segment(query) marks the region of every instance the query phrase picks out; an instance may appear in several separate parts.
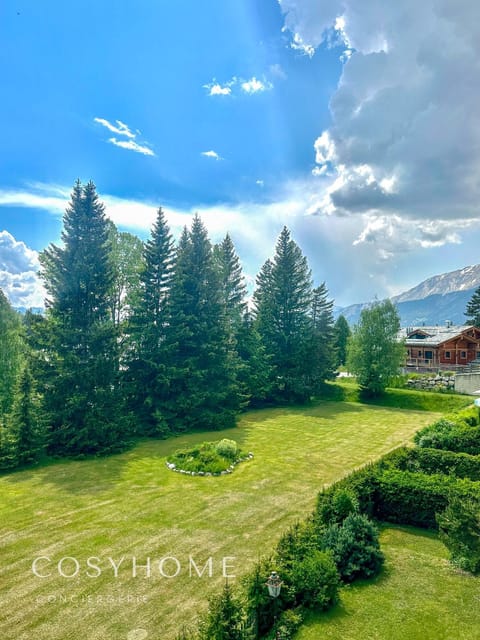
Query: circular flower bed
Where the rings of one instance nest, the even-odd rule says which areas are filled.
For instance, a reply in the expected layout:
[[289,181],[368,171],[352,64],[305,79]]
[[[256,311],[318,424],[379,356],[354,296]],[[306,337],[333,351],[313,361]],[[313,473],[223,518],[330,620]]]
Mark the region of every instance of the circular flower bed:
[[170,470],[188,475],[209,476],[216,476],[229,474],[234,470],[235,466],[239,463],[253,458],[253,454],[240,450],[235,440],[223,439],[219,441],[201,443],[192,447],[178,450],[167,458],[166,465]]

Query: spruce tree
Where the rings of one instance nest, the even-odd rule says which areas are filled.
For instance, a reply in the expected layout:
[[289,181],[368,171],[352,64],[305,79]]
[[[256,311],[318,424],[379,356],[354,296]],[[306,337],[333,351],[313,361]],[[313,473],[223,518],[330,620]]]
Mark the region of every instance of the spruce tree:
[[311,274],[306,260],[297,244],[292,240],[289,230],[284,226],[276,245],[276,252],[272,261],[268,260],[263,266],[257,280],[257,288],[254,294],[257,327],[272,363],[272,375],[273,394],[279,400],[290,402],[306,401],[312,392],[305,375],[305,359],[311,339],[311,322],[310,317],[312,298],[312,285]]
[[309,381],[312,394],[320,392],[322,381],[332,378],[337,359],[334,335],[333,306],[333,301],[328,300],[328,292],[325,283],[323,283],[313,291],[311,314],[311,345],[306,356],[306,369],[309,374]]
[[225,304],[226,306],[228,317],[234,329],[238,327],[246,310],[246,290],[245,281],[239,259],[236,253],[234,245],[228,233],[222,242],[214,247],[214,256],[218,266]]
[[465,316],[470,319],[470,324],[480,328],[480,286],[475,291],[470,301],[468,302],[465,313]]
[[63,247],[51,245],[41,254],[42,275],[47,293],[47,329],[42,350],[44,368],[43,385],[44,405],[49,421],[49,449],[51,453],[73,455],[115,451],[125,447],[125,425],[117,383],[117,334],[110,313],[109,304],[113,278],[113,270],[109,252],[108,226],[103,207],[98,198],[94,184],[90,182],[84,186],[77,180],[64,216]]
[[0,425],[4,417],[10,410],[13,403],[15,384],[23,363],[24,357],[24,347],[21,326],[21,320],[19,315],[11,306],[8,300],[0,288]]
[[228,324],[226,307],[218,272],[206,230],[199,217],[195,216],[190,233],[185,228],[179,243],[171,290],[169,323],[166,332],[166,344],[169,351],[168,396],[163,406],[169,423],[175,431],[195,429],[212,429],[233,426],[241,401],[237,380],[237,360],[232,348],[231,334]]
[[130,403],[141,424],[140,431],[146,435],[159,436],[168,435],[169,429],[162,412],[162,406],[168,385],[166,378],[166,349],[165,342],[168,323],[168,307],[174,255],[173,241],[163,210],[159,208],[151,236],[145,245],[143,255],[143,268],[140,274],[140,288],[129,325],[129,336],[126,360],[126,391],[129,396]]
[[45,443],[44,421],[42,415],[38,396],[30,370],[26,364],[19,378],[12,410],[7,422],[7,426],[14,444],[16,461],[18,465],[30,464],[38,461],[44,451]]
[[342,314],[337,319],[334,328],[335,342],[337,358],[337,366],[342,366],[346,364],[348,339],[351,333],[349,325],[346,319]]
[[240,361],[237,376],[243,398],[252,406],[261,406],[270,400],[272,389],[272,372],[269,358],[253,319],[249,313],[245,313],[237,332],[236,349]]

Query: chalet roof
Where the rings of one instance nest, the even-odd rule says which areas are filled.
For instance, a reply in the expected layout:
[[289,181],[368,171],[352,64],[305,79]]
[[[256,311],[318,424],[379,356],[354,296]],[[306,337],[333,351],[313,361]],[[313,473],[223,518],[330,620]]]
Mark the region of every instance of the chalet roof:
[[[428,346],[437,346],[445,342],[453,339],[471,330],[477,328],[472,325],[445,325],[441,326],[424,326],[420,327],[403,329],[400,337],[404,338],[406,345],[413,346],[419,345]],[[426,336],[424,337],[416,337],[418,336]]]

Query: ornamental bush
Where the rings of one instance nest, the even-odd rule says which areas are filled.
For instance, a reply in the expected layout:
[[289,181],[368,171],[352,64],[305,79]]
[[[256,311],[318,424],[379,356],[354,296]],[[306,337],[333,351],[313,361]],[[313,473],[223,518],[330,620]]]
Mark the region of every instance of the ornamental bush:
[[238,447],[237,443],[233,440],[224,438],[218,442],[216,446],[216,450],[219,455],[232,460],[236,458],[238,451]]
[[320,502],[318,506],[318,514],[321,522],[326,525],[341,524],[351,514],[359,511],[359,502],[357,496],[353,490],[341,487],[326,495],[326,499]]
[[314,551],[302,560],[295,563],[292,569],[289,579],[294,590],[297,604],[309,609],[323,610],[327,609],[337,602],[340,583],[336,566],[331,552]]
[[397,467],[399,469],[430,474],[441,473],[447,475],[452,475],[459,478],[467,478],[474,481],[480,481],[480,455],[472,455],[464,453],[458,453],[446,450],[417,447],[409,450],[404,458]]
[[378,474],[378,485],[375,508],[375,517],[381,520],[397,523],[433,529],[437,527],[436,514],[445,510],[448,503],[448,496],[466,497],[471,496],[480,498],[480,484],[466,479],[459,479],[441,474],[429,475],[422,473],[416,473],[394,469],[388,469]]
[[465,570],[475,574],[480,573],[480,500],[452,498],[445,511],[438,516],[439,536],[449,551],[453,563]]
[[350,513],[342,524],[332,524],[325,532],[322,543],[323,549],[331,551],[341,579],[345,582],[351,582],[360,578],[370,578],[378,574],[384,561],[384,557],[381,551],[378,536],[378,531],[374,525],[366,516],[356,513]]

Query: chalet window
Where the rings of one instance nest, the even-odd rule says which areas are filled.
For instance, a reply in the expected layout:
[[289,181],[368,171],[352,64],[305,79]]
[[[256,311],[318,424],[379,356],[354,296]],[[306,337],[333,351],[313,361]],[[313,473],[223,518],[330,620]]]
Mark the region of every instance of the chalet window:
[[466,359],[467,355],[465,351],[462,351],[461,354],[461,359]]
[[433,359],[433,352],[431,351],[426,351],[425,354],[425,358],[427,359],[431,359],[429,360]]
[[450,351],[446,351],[445,353],[445,357],[446,359],[450,359],[451,358],[451,354]]
[[480,358],[480,351],[477,351],[477,354],[476,356],[479,360]]
[[421,356],[422,354],[423,353],[419,350],[418,352],[418,356]]

